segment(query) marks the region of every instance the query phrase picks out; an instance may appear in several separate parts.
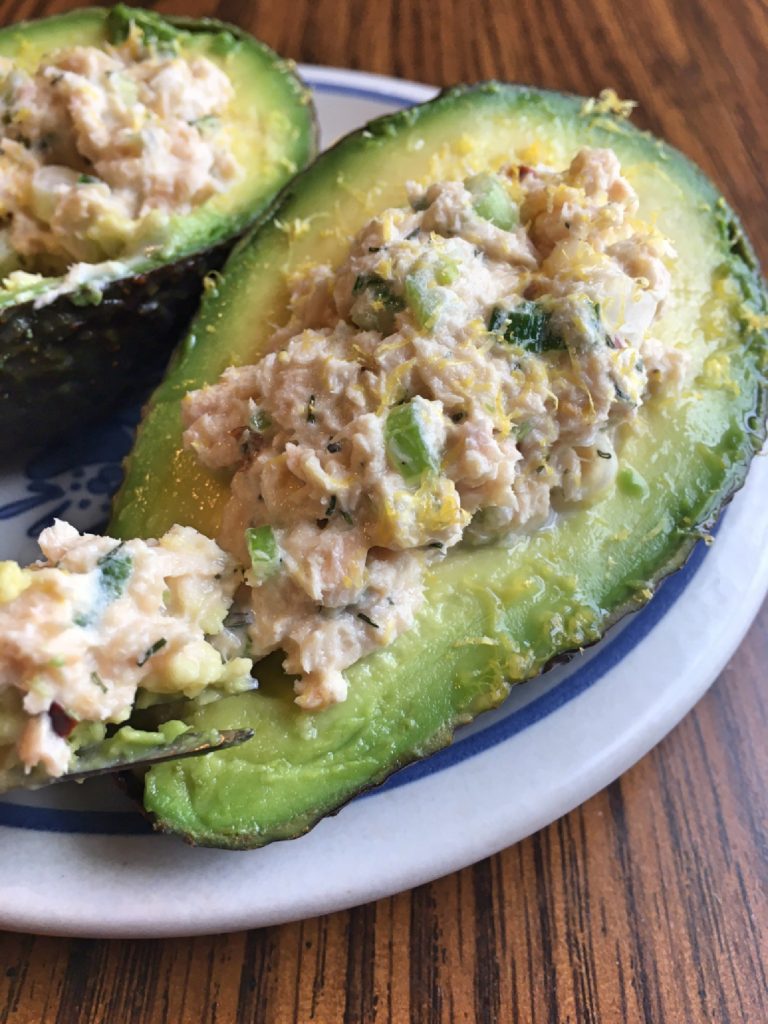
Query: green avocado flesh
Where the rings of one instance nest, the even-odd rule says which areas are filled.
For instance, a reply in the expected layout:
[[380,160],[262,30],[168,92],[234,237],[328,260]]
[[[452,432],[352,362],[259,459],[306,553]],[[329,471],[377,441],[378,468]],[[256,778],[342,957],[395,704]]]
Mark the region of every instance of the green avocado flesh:
[[154,364],[155,381],[196,308],[205,274],[220,268],[235,239],[263,213],[265,208],[291,175],[305,166],[315,153],[316,129],[311,98],[290,64],[243,31],[209,19],[165,18],[120,4],[111,10],[93,8],[0,29],[0,57],[9,58],[25,70],[33,71],[48,52],[77,45],[103,47],[107,42],[119,43],[135,21],[146,40],[176,48],[181,56],[203,55],[225,71],[236,92],[227,117],[235,157],[246,172],[228,189],[211,197],[189,213],[171,216],[165,241],[148,251],[107,264],[93,264],[93,278],[84,284],[63,286],[61,277],[48,277],[20,288],[0,289],[0,451],[10,451],[57,436],[68,427],[109,410],[137,372]]
[[688,342],[702,357],[700,375],[681,398],[650,398],[619,442],[620,470],[616,487],[597,505],[559,516],[552,528],[536,532],[509,548],[455,549],[427,572],[427,596],[413,627],[388,648],[367,656],[348,670],[348,700],[316,714],[300,710],[276,656],[257,666],[260,690],[201,707],[187,718],[194,729],[250,727],[256,736],[235,750],[153,768],[144,779],[144,803],[158,826],[201,844],[245,848],[299,835],[357,793],[450,741],[455,727],[503,701],[512,685],[538,674],[553,658],[596,641],[621,615],[646,603],[660,579],[683,564],[701,533],[744,478],[748,463],[764,439],[766,345],[764,288],[739,223],[708,180],[678,152],[610,115],[584,112],[581,99],[520,87],[493,84],[449,90],[429,104],[379,120],[339,143],[289,186],[270,220],[236,249],[147,411],[116,502],[111,530],[118,536],[158,536],[176,521],[215,535],[227,491],[227,479],[202,468],[180,444],[179,401],[188,390],[216,380],[224,367],[257,361],[275,325],[286,321],[286,276],[310,259],[340,264],[353,234],[378,211],[406,203],[404,183],[466,178],[516,160],[564,168],[581,146],[611,147],[640,198],[640,217],[655,222],[677,249],[673,290],[653,331],[662,339]]

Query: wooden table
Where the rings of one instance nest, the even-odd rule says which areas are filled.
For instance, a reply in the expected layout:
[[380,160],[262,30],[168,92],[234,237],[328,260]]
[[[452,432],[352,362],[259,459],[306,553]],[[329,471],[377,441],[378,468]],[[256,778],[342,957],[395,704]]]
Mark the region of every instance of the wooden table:
[[[764,1024],[768,1019],[768,916],[764,888],[768,876],[768,760],[767,747],[768,609],[764,609],[738,653],[708,695],[673,734],[627,774],[578,810],[507,851],[430,885],[346,913],[247,933],[182,940],[106,942],[0,935],[0,1024],[185,1024],[195,1022],[500,1022],[696,1024]],[[251,3],[245,0],[180,0],[156,5],[161,12],[215,15],[245,26],[284,54],[299,61],[348,66],[443,84],[495,76],[593,95],[606,84],[642,102],[635,121],[664,135],[704,166],[741,213],[764,261],[768,261],[768,77],[763,73],[768,47],[768,15],[758,0],[726,5],[719,0],[531,0],[359,1],[309,0]],[[5,22],[80,6],[77,2],[1,0],[0,19]]]

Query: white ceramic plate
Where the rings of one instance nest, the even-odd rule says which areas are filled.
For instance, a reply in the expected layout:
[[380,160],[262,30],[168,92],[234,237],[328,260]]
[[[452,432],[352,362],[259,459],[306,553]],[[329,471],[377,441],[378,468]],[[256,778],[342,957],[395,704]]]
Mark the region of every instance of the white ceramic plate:
[[[153,936],[210,933],[278,923],[345,908],[408,888],[469,864],[516,841],[568,811],[614,779],[663,737],[707,689],[740,641],[768,587],[768,521],[764,514],[768,464],[757,458],[746,488],[733,500],[711,549],[701,544],[685,570],[666,582],[653,602],[580,659],[520,688],[503,706],[462,732],[453,746],[397,775],[385,786],[357,800],[303,838],[244,853],[192,849],[173,839],[154,835],[107,781],[10,796],[0,800],[0,928],[92,936]],[[0,479],[1,557],[35,558],[34,535],[55,514],[90,528],[103,524],[137,410],[129,408],[97,431],[89,430],[67,447],[32,460]],[[335,69],[304,68],[315,90],[325,146],[371,117],[432,96],[433,88]]]

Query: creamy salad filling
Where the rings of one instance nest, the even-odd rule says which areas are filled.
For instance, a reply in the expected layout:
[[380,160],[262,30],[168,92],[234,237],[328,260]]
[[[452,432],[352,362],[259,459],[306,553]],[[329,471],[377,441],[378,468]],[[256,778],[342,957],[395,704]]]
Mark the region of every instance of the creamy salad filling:
[[234,95],[228,76],[205,56],[185,56],[148,46],[137,29],[120,46],[76,46],[49,53],[32,74],[5,58],[0,58],[0,265],[5,287],[29,284],[27,274],[60,275],[81,264],[94,264],[130,256],[163,242],[171,214],[185,214],[232,184],[240,172],[223,119]]
[[[176,697],[198,697],[210,687],[217,693],[239,692],[254,686],[249,658],[224,656],[210,641],[224,632],[224,623],[242,573],[216,543],[187,527],[175,526],[159,540],[119,542],[113,538],[79,534],[73,527],[59,521],[42,533],[39,543],[46,560],[23,569],[13,562],[0,563],[0,778],[20,763],[28,771],[38,767],[53,778],[66,772],[78,742],[103,739],[105,724],[123,722],[129,717],[140,691],[146,702]],[[101,730],[83,729],[83,724],[102,724]]]
[[565,171],[512,164],[497,173],[409,188],[409,204],[384,211],[361,229],[341,266],[307,265],[292,279],[289,320],[273,334],[267,354],[253,365],[227,369],[218,383],[188,394],[183,404],[185,443],[207,467],[231,471],[231,491],[216,542],[178,525],[157,541],[126,541],[80,534],[62,522],[43,533],[40,542],[46,561],[23,570],[14,563],[0,564],[0,769],[20,763],[56,775],[67,771],[82,723],[123,723],[134,706],[175,694],[193,697],[252,688],[251,661],[281,648],[301,707],[316,710],[346,699],[346,668],[409,629],[423,600],[425,569],[457,545],[506,544],[606,495],[616,479],[618,429],[631,430],[638,410],[654,388],[673,394],[689,377],[687,351],[663,344],[653,329],[670,289],[673,246],[651,225],[638,218],[638,200],[611,150],[584,149]]
[[184,402],[185,442],[206,466],[233,470],[230,497],[217,540],[247,571],[251,651],[258,658],[277,648],[286,651],[285,670],[296,675],[297,703],[319,709],[346,697],[345,668],[409,628],[421,601],[424,566],[458,544],[506,543],[547,523],[554,514],[596,501],[611,488],[617,473],[616,432],[619,424],[630,424],[652,388],[675,389],[686,376],[686,351],[661,345],[652,330],[670,288],[671,243],[638,217],[638,199],[611,150],[583,149],[565,171],[514,164],[497,173],[409,188],[410,206],[386,210],[360,230],[342,267],[308,266],[292,281],[290,320],[271,338],[270,351],[256,365],[227,369],[218,383],[189,394]]

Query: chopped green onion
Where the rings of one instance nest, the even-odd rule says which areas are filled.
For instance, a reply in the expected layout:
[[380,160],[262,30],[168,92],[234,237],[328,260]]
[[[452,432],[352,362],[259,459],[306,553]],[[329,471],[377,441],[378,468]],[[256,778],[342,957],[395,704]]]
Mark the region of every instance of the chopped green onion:
[[265,579],[274,573],[279,563],[279,547],[272,527],[266,525],[256,528],[248,528],[245,532],[246,543],[253,573],[258,579]]
[[79,175],[77,180],[79,184],[92,184],[99,183],[100,179],[98,177],[84,173]]
[[360,275],[355,280],[352,292],[353,302],[350,312],[350,318],[354,324],[362,330],[374,330],[386,335],[393,333],[395,315],[406,307],[403,299],[395,294],[391,284],[376,274]]
[[502,334],[507,320],[507,312],[500,307],[494,307],[491,312],[488,327],[489,332]]
[[535,302],[524,300],[511,310],[504,311],[497,307],[493,309],[489,322],[489,330],[502,336],[508,343],[516,345],[528,351],[536,353],[553,350],[563,350],[565,345],[562,337],[551,329],[550,314]]
[[423,421],[416,400],[392,408],[389,413],[385,425],[384,433],[387,456],[391,467],[399,472],[407,482],[418,481],[425,473],[436,472],[437,462],[435,454],[426,440]]
[[479,216],[504,230],[511,231],[519,225],[519,216],[518,207],[509,196],[500,180],[495,174],[481,173],[465,179],[464,186],[473,195],[473,208]]

